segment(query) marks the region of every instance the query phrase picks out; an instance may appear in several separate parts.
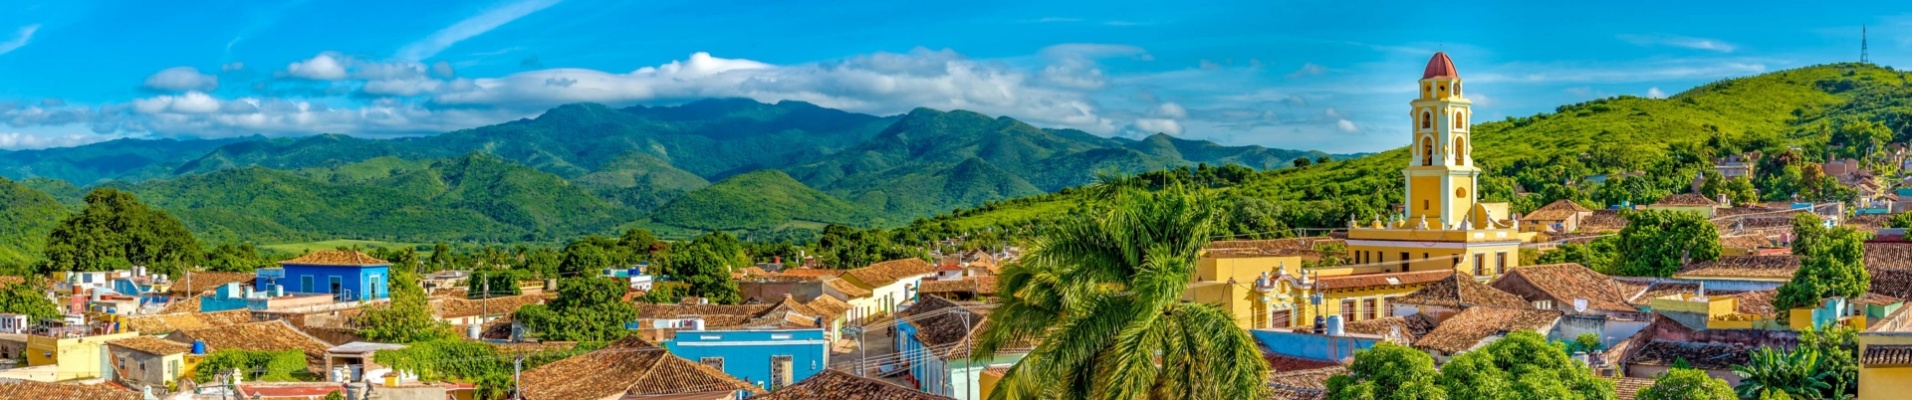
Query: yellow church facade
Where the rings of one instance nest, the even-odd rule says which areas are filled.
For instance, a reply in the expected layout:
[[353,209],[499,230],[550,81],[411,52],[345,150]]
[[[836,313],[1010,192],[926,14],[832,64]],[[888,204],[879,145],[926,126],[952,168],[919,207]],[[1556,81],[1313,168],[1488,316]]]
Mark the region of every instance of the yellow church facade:
[[[1398,214],[1350,219],[1345,244],[1347,265],[1303,269],[1298,262],[1272,257],[1233,259],[1228,255],[1204,255],[1203,266],[1225,266],[1227,271],[1211,274],[1233,278],[1226,282],[1198,280],[1190,286],[1189,300],[1219,305],[1233,313],[1242,327],[1252,329],[1310,326],[1325,316],[1339,315],[1348,322],[1390,317],[1391,300],[1458,272],[1486,281],[1518,266],[1520,245],[1535,235],[1521,232],[1506,203],[1479,202],[1478,181],[1481,171],[1472,159],[1474,145],[1470,134],[1471,102],[1465,98],[1462,79],[1446,54],[1437,52],[1429,61],[1419,82],[1419,95],[1409,103],[1413,137],[1408,163],[1403,167],[1405,199]],[[1256,276],[1250,285],[1244,277]]]

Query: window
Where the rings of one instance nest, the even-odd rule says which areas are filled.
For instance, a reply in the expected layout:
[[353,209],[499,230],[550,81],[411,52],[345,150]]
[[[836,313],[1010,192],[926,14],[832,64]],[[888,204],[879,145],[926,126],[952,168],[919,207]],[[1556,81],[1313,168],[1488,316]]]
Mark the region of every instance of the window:
[[1423,210],[1426,211],[1431,211],[1431,204],[1429,200],[1424,199],[1423,204]]
[[1425,260],[1429,259],[1429,253],[1424,252],[1422,256],[1422,260]]
[[1423,137],[1421,141],[1420,152],[1422,162],[1421,165],[1426,166],[1431,165],[1432,161],[1432,154],[1434,151],[1432,147],[1432,137]]
[[771,357],[770,388],[773,391],[786,386],[790,384],[793,379],[792,370],[792,355],[775,355]]
[[[1383,307],[1386,307],[1392,304],[1399,296],[1397,295],[1395,296],[1388,296],[1383,298]],[[1387,312],[1387,316],[1395,316],[1393,311],[1391,310]]]
[[1378,308],[1376,303],[1376,299],[1370,298],[1363,300],[1363,308],[1365,311],[1365,318],[1369,320],[1378,319]]
[[792,338],[792,335],[788,334],[772,334],[770,339],[777,340],[788,340]]
[[314,276],[306,275],[300,277],[300,287],[299,291],[302,293],[313,293]]
[[1457,96],[1461,95],[1462,91],[1462,87],[1460,83],[1457,82],[1454,86],[1454,94]]
[[1506,262],[1507,252],[1500,252],[1496,254],[1496,268],[1495,270],[1497,275],[1500,274],[1504,274],[1506,270]]
[[338,276],[332,276],[328,279],[329,281],[330,289],[329,293],[336,295],[343,293],[344,287],[342,281],[342,277]]
[[724,367],[724,357],[700,357],[699,363],[722,371]]
[[1341,314],[1343,322],[1353,321],[1356,314],[1356,302],[1352,299],[1346,299],[1342,301],[1342,307]]
[[1457,137],[1454,144],[1454,151],[1456,164],[1462,165],[1466,165],[1466,152],[1467,154],[1466,139]]
[[1473,274],[1476,276],[1481,276],[1485,273],[1484,264],[1484,256],[1477,252],[1474,256],[1474,270]]
[[1405,252],[1401,252],[1399,255],[1399,259],[1402,265],[1402,272],[1407,272],[1409,269],[1411,264],[1409,262],[1409,253]]
[[1431,129],[1432,123],[1431,113],[1424,111],[1422,115],[1421,122],[1421,129]]

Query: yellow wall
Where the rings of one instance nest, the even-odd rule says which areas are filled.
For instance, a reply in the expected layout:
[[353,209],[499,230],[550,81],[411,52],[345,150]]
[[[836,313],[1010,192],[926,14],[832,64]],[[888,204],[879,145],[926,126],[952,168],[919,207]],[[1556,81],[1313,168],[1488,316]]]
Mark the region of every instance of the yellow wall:
[[[1404,285],[1400,286],[1361,290],[1341,291],[1331,291],[1324,293],[1324,299],[1320,309],[1324,315],[1342,315],[1342,301],[1351,299],[1355,301],[1356,312],[1353,319],[1346,322],[1367,320],[1367,311],[1364,307],[1364,299],[1375,299],[1376,318],[1385,318],[1389,316],[1389,311],[1392,306],[1390,298],[1407,294],[1419,289],[1425,285]],[[1298,290],[1294,295],[1303,301],[1293,309],[1291,326],[1312,326],[1316,315],[1316,307],[1306,302],[1310,293]]]
[[[1859,394],[1857,400],[1880,400],[1905,398],[1905,393],[1912,393],[1912,365],[1898,366],[1868,366],[1861,364],[1858,377]],[[1858,338],[1861,354],[1863,354],[1867,345],[1912,345],[1912,336],[1904,335],[1875,335],[1862,333]]]
[[1408,179],[1409,197],[1409,202],[1405,205],[1408,217],[1413,220],[1412,223],[1417,223],[1422,216],[1426,216],[1430,221],[1430,225],[1437,225],[1440,215],[1442,186],[1439,176],[1413,176]]
[[1198,262],[1196,281],[1226,282],[1232,278],[1238,283],[1252,284],[1263,272],[1273,276],[1278,268],[1285,266],[1290,273],[1298,273],[1301,269],[1302,258],[1298,256],[1267,256],[1263,257],[1204,257]]
[[57,380],[84,379],[102,377],[107,353],[104,342],[137,336],[136,331],[74,338],[57,338],[45,336],[28,336],[27,345],[28,366],[58,365]]
[[[1518,244],[1466,248],[1432,248],[1422,247],[1417,243],[1403,243],[1395,246],[1365,244],[1348,246],[1350,260],[1363,260],[1362,264],[1389,263],[1400,261],[1400,254],[1406,252],[1411,260],[1406,271],[1401,270],[1399,265],[1392,264],[1352,268],[1335,271],[1329,269],[1309,270],[1310,274],[1318,271],[1322,277],[1371,273],[1422,271],[1450,268],[1473,275],[1475,255],[1479,255],[1483,263],[1483,276],[1496,277],[1496,253],[1505,253],[1503,270],[1511,270],[1519,265]],[[1365,253],[1367,258],[1355,258]]]
[[990,398],[993,391],[1002,378],[993,374],[985,373],[978,376],[978,394],[980,399],[985,399]]

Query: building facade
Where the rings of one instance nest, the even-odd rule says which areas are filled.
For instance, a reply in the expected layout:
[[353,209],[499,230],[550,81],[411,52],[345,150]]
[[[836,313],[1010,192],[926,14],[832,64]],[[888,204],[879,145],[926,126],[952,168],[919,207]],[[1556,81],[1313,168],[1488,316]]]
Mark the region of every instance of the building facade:
[[673,340],[662,343],[674,355],[719,369],[729,375],[767,390],[774,390],[794,384],[820,372],[829,366],[828,342],[823,329],[779,329],[775,330],[735,330],[679,331]]
[[254,287],[266,290],[274,285],[284,286],[284,291],[299,293],[320,293],[329,294],[340,301],[372,300],[389,298],[389,263],[356,251],[336,250],[323,250],[281,262],[281,268],[260,270]]

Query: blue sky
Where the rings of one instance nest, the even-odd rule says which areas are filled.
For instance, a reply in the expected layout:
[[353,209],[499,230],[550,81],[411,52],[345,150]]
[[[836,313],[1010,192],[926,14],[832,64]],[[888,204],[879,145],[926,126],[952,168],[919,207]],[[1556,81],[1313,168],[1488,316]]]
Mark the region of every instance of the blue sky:
[[525,118],[562,103],[671,104],[709,96],[803,101],[860,112],[891,115],[917,107],[970,110],[1018,118],[1040,126],[1077,128],[1104,135],[1135,137],[1157,132],[1222,143],[1351,152],[1404,146],[1414,80],[1433,51],[1450,52],[1480,113],[1492,119],[1547,111],[1563,104],[1616,95],[1663,96],[1721,78],[1857,59],[1860,25],[1870,26],[1872,59],[1882,65],[1904,64],[1912,47],[1912,2],[1686,4],[1699,2],[1432,2],[1304,1],[1060,2],[983,0],[949,3],[882,1],[610,1],[606,0],[189,2],[0,0],[0,149],[64,146],[125,137],[208,137],[340,133],[376,137],[424,134]]

